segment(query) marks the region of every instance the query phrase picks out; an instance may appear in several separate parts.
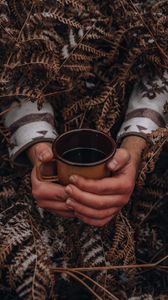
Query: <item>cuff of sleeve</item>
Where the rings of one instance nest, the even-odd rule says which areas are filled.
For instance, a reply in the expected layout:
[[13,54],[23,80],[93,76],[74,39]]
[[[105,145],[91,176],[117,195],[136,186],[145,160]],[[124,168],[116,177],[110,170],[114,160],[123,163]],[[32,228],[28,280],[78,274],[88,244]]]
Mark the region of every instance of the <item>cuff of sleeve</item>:
[[153,144],[153,142],[149,137],[147,134],[143,133],[134,132],[130,132],[128,133],[122,134],[118,136],[117,140],[117,144],[119,145],[121,144],[123,139],[129,136],[137,136],[143,138],[147,143],[152,144]]
[[11,137],[11,145],[9,148],[9,153],[10,159],[12,164],[23,165],[27,165],[29,161],[25,152],[29,147],[36,143],[43,142],[51,142],[52,144],[53,140],[57,137],[57,134],[55,130],[51,125],[46,122],[38,121],[40,122],[35,122],[27,124],[23,126],[22,126],[15,131]]
[[33,103],[27,100],[22,100],[24,101],[15,102],[11,105],[10,109],[6,114],[4,118],[4,123],[6,127],[10,130],[11,134],[9,150],[9,154],[11,163],[20,164],[24,165],[28,163],[28,159],[25,153],[26,149],[36,143],[43,142],[52,142],[56,138],[57,134],[55,130],[55,125],[54,112],[52,107],[49,103],[45,101],[41,110],[38,110],[37,103]]
[[158,125],[150,119],[148,118],[141,117],[137,117],[132,119],[127,120],[123,123],[117,136],[118,141],[120,141],[127,136],[135,135],[143,138],[148,142],[153,143],[153,142],[149,137],[149,135],[150,133],[158,128]]

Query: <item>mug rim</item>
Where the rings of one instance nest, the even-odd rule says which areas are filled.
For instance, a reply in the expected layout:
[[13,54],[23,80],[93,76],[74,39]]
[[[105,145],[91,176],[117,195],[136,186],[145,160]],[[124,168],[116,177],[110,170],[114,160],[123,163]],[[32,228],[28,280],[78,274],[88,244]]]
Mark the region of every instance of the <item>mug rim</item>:
[[[116,150],[116,143],[114,139],[113,138],[102,131],[94,129],[86,128],[79,128],[81,129],[76,129],[70,130],[61,134],[58,136],[56,138],[53,142],[52,147],[53,153],[55,158],[66,164],[73,166],[84,167],[90,167],[99,165],[104,163],[110,159],[115,154]],[[110,142],[112,145],[112,152],[104,158],[95,162],[88,163],[84,163],[72,162],[70,161],[65,159],[55,151],[55,145],[59,140],[60,139],[64,137],[65,135],[70,134],[74,132],[80,132],[83,131],[87,131],[96,133],[104,135]]]

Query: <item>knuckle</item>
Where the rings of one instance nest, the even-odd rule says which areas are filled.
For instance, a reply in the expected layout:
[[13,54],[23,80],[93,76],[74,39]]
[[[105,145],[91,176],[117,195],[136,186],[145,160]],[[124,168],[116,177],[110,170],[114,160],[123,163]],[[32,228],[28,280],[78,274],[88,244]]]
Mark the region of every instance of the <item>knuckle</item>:
[[35,199],[39,199],[41,195],[40,189],[34,188],[32,190],[32,194]]
[[130,159],[130,155],[128,151],[125,149],[121,149],[122,152],[121,152],[123,159],[127,161],[128,160]]
[[105,184],[103,185],[97,185],[97,193],[102,195],[106,194],[107,190],[107,186]]
[[85,179],[78,176],[76,179],[75,185],[76,183],[78,186],[79,187],[82,189],[85,189],[87,185],[86,180]]
[[106,218],[107,216],[107,212],[105,211],[100,211],[98,215],[98,219],[100,219],[101,220]]
[[103,209],[104,207],[104,201],[100,199],[96,204],[96,208],[99,209]]
[[42,150],[43,150],[44,144],[42,143],[37,143],[35,146],[35,151],[38,152]]
[[130,156],[129,152],[125,149],[123,148],[122,148],[118,149],[118,151],[116,153],[116,157],[115,155],[116,160],[120,162],[121,164],[124,163],[128,162],[130,160]]

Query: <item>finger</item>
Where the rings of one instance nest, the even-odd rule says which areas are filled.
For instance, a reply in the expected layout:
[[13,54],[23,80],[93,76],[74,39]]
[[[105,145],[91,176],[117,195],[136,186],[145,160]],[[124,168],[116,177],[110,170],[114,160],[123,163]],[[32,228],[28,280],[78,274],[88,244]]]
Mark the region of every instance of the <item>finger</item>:
[[79,214],[75,214],[75,216],[79,218],[80,220],[89,225],[98,226],[96,227],[101,227],[107,224],[113,217],[113,216],[110,217],[102,220],[92,219],[89,218]]
[[129,197],[129,195],[103,195],[105,196],[90,193],[83,191],[82,191],[75,186],[73,185],[68,185],[65,189],[68,194],[69,194],[69,198],[71,198],[84,205],[93,208],[98,209],[102,209],[114,207],[119,207],[124,205],[127,204]]
[[68,198],[66,202],[68,208],[74,209],[75,213],[78,213],[86,217],[97,219],[104,219],[109,217],[113,215],[118,213],[118,211],[123,207],[118,208],[114,207],[107,209],[98,210],[93,208],[88,207],[78,202],[77,202],[70,198]]
[[120,193],[120,194],[124,194],[128,191],[129,193],[129,188],[132,189],[131,179],[130,179],[128,175],[127,177],[123,177],[123,173],[119,178],[119,176],[115,176],[104,178],[99,180],[87,179],[83,177],[75,175],[70,176],[70,182],[74,184],[76,186],[81,190],[99,195],[114,195]]
[[38,143],[35,148],[35,154],[36,156],[39,160],[44,162],[52,160],[53,156],[53,154],[52,149],[50,144],[44,143]]
[[73,209],[68,207],[65,202],[51,201],[47,199],[48,200],[37,200],[37,205],[41,208],[54,210],[59,211],[69,212],[71,211],[72,213]]
[[112,159],[108,162],[108,168],[112,171],[117,171],[124,167],[127,163],[128,164],[131,158],[131,157],[128,151],[125,149],[120,148],[119,150],[118,148],[115,154]]
[[64,201],[66,200],[68,196],[65,190],[65,187],[59,184],[48,182],[43,182],[38,180],[36,174],[36,169],[34,168],[31,175],[32,187],[32,193],[35,199],[48,199],[53,200]]
[[49,209],[46,210],[55,215],[61,216],[59,217],[70,218],[74,218],[75,216],[74,212],[69,212],[61,211],[57,211]]

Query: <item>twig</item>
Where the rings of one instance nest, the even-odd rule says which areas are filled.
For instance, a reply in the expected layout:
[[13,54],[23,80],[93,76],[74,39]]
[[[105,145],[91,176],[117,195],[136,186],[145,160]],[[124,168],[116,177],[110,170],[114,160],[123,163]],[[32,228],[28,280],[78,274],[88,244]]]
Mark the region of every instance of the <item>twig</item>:
[[[69,55],[63,62],[60,66],[58,72],[60,72],[60,71],[67,61],[68,61],[72,54],[73,54],[80,44],[84,39],[90,32],[94,27],[97,21],[95,22],[94,23],[91,27],[90,27],[79,41],[77,45],[73,48]],[[43,88],[42,91],[43,93],[43,91],[49,84],[51,80],[50,78],[49,80]]]
[[166,136],[163,141],[158,147],[157,149],[146,163],[142,169],[139,175],[140,178],[142,173],[143,175],[143,170],[146,170],[147,165],[148,165],[152,160],[159,152],[167,141],[168,138]]
[[17,104],[12,106],[13,107],[10,107],[7,109],[1,112],[0,111],[0,116],[4,115],[5,114],[15,108],[19,106],[20,105],[18,102]]
[[49,94],[44,94],[44,97],[52,96],[58,94],[62,92],[62,93],[66,93],[71,91],[72,89],[72,87],[68,89],[61,89],[54,92],[48,93]]
[[13,37],[15,36],[12,36],[10,32],[7,31],[5,27],[1,24],[0,23],[0,27],[13,39],[16,43],[18,41]]
[[19,33],[17,40],[18,41],[24,28],[26,25],[26,24],[30,17],[32,10],[34,6],[34,1],[31,6],[30,10],[28,14],[22,27]]
[[78,274],[79,274],[84,277],[90,281],[95,285],[100,288],[106,293],[107,293],[110,299],[115,300],[119,300],[117,297],[112,294],[103,286],[98,283],[90,277],[87,275],[81,272],[77,271],[74,272]]
[[89,267],[71,268],[52,268],[53,273],[54,272],[58,272],[58,270],[59,270],[63,272],[67,271],[70,272],[78,271],[83,272],[92,272],[96,271],[111,270],[124,269],[141,268],[154,268],[158,267],[160,263],[161,263],[167,259],[168,259],[168,254],[161,259],[154,263],[140,264],[121,265],[111,266],[107,266],[93,267]]
[[93,289],[89,287],[86,283],[77,276],[71,272],[70,273],[68,270],[63,273],[66,273],[70,276],[72,277],[79,282],[89,290],[96,298],[96,299],[101,300],[103,300],[97,293],[93,291]]
[[35,287],[34,289],[35,285],[36,272],[38,261],[37,248],[35,234],[34,236],[34,232],[33,228],[34,230],[34,224],[33,226],[32,220],[29,214],[30,227],[31,225],[33,240],[34,246],[36,254],[35,264],[33,277],[32,280],[32,299],[35,299]]
[[150,208],[148,212],[141,221],[142,222],[138,223],[138,226],[137,227],[143,226],[142,225],[144,222],[149,216],[153,210],[159,203],[161,200],[160,199],[154,203]]
[[145,22],[142,16],[139,11],[136,7],[132,1],[133,0],[130,0],[130,2],[134,10],[136,11],[140,18],[142,22],[148,31],[151,35],[157,47],[162,54],[166,59],[166,63],[168,61],[168,57],[164,51],[157,42],[153,34],[153,33],[149,27]]

